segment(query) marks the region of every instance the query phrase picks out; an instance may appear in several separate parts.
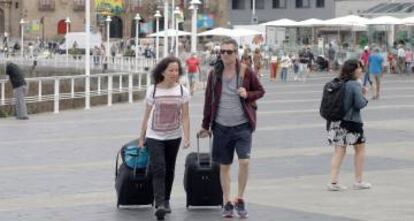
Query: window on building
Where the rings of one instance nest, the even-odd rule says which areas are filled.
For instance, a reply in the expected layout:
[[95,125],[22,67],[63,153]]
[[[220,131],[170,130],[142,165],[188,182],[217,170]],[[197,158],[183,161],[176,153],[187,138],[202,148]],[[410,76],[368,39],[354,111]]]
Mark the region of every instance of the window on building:
[[324,8],[325,6],[325,0],[316,0],[316,8]]
[[286,0],[273,0],[272,3],[272,8],[276,9],[279,8],[286,8]]
[[296,8],[309,8],[310,6],[310,0],[296,0]]
[[[258,9],[264,9],[265,5],[265,1],[263,0],[255,0],[255,8]],[[250,7],[252,10],[253,6],[253,0],[250,0]]]
[[238,10],[245,9],[245,0],[232,0],[232,9],[234,10]]
[[131,7],[131,11],[134,12],[138,13],[140,11],[142,3],[141,5],[141,1],[135,0],[136,1],[131,1],[130,5]]
[[18,9],[19,7],[19,3],[17,1],[15,4],[15,8]]
[[76,11],[84,11],[85,7],[85,0],[73,0],[73,10]]
[[49,11],[54,10],[55,6],[55,1],[53,0],[39,0],[39,10],[42,11]]

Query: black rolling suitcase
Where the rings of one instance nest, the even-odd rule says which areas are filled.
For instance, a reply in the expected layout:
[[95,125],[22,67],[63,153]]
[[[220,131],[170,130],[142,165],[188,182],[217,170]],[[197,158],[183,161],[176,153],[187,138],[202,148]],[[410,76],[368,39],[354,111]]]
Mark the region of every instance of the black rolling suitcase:
[[219,165],[212,161],[211,154],[211,135],[209,138],[210,153],[200,153],[199,142],[199,136],[197,136],[197,152],[193,152],[187,155],[185,163],[184,186],[186,193],[186,207],[193,206],[223,206],[223,195],[220,180],[220,172]]
[[[124,205],[152,205],[153,207],[154,200],[152,184],[151,175],[150,175],[148,166],[145,168],[130,168],[126,163],[124,157],[124,152],[128,146],[138,145],[138,140],[134,140],[124,145],[118,153],[116,158],[115,179],[115,187],[117,194],[117,207]],[[122,163],[118,168],[118,163],[120,154],[122,159]]]

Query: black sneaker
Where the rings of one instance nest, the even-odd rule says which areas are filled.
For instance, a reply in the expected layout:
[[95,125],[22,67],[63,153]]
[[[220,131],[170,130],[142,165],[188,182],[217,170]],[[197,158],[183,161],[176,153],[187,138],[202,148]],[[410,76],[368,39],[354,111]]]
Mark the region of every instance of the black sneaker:
[[233,218],[234,214],[234,208],[233,204],[229,201],[230,202],[227,202],[224,206],[222,213],[222,216],[226,218]]
[[235,209],[240,218],[246,218],[248,217],[248,213],[245,207],[245,203],[243,199],[237,199],[235,203]]
[[157,220],[164,220],[164,218],[167,212],[165,207],[164,206],[160,206],[156,209],[155,214],[156,218],[157,216]]
[[171,213],[172,212],[169,201],[167,201],[169,200],[165,201],[165,207],[166,213]]

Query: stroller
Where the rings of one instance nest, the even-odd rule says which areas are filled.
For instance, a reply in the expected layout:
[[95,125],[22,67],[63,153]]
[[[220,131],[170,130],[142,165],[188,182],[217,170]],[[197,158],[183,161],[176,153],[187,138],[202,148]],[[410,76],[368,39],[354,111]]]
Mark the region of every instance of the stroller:
[[322,55],[318,55],[316,59],[316,63],[315,61],[317,67],[315,68],[319,71],[328,71],[329,69],[329,63],[327,59]]

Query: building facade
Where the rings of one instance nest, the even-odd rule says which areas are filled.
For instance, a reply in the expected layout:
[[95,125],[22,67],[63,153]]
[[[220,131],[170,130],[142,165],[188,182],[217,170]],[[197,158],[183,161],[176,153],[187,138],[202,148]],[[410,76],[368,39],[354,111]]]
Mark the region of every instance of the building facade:
[[238,25],[256,23],[261,23],[279,19],[286,18],[298,21],[311,18],[326,19],[335,17],[335,0],[255,0],[255,12],[253,16],[253,9],[252,11],[253,0],[230,0],[228,4],[229,12],[229,21],[231,25]]
[[[21,37],[20,19],[24,19],[24,39],[31,40],[41,39],[47,41],[62,39],[66,32],[66,25],[65,21],[68,16],[71,21],[68,28],[72,32],[83,32],[85,29],[85,0],[0,0],[0,37],[7,36],[12,39]],[[121,0],[122,8],[118,9],[118,13],[103,11],[96,7],[96,2],[116,2],[117,5],[119,1],[111,0],[90,0],[91,8],[91,31],[95,32],[99,32],[106,37],[106,24],[105,20],[107,15],[111,15],[110,32],[110,37],[117,39],[128,39],[135,36],[135,22],[134,18],[137,12],[141,15],[141,21],[140,36],[143,37],[147,34],[155,31],[155,21],[154,14],[157,9],[161,11],[161,15],[163,16],[163,12],[164,0]],[[201,27],[209,28],[209,26],[203,26],[204,23],[213,22],[215,26],[221,26],[227,23],[227,5],[220,4],[220,0],[203,0],[198,11],[199,17],[198,22]],[[191,25],[191,14],[189,0],[175,0],[175,6],[180,8],[184,16],[184,22],[179,26],[183,29],[190,31]],[[160,17],[160,30],[163,30],[164,22],[163,17]],[[169,10],[173,11],[171,8],[173,0],[169,0]]]
[[19,23],[21,17],[21,13],[22,1],[20,0],[0,0],[0,36],[18,36],[20,28]]

